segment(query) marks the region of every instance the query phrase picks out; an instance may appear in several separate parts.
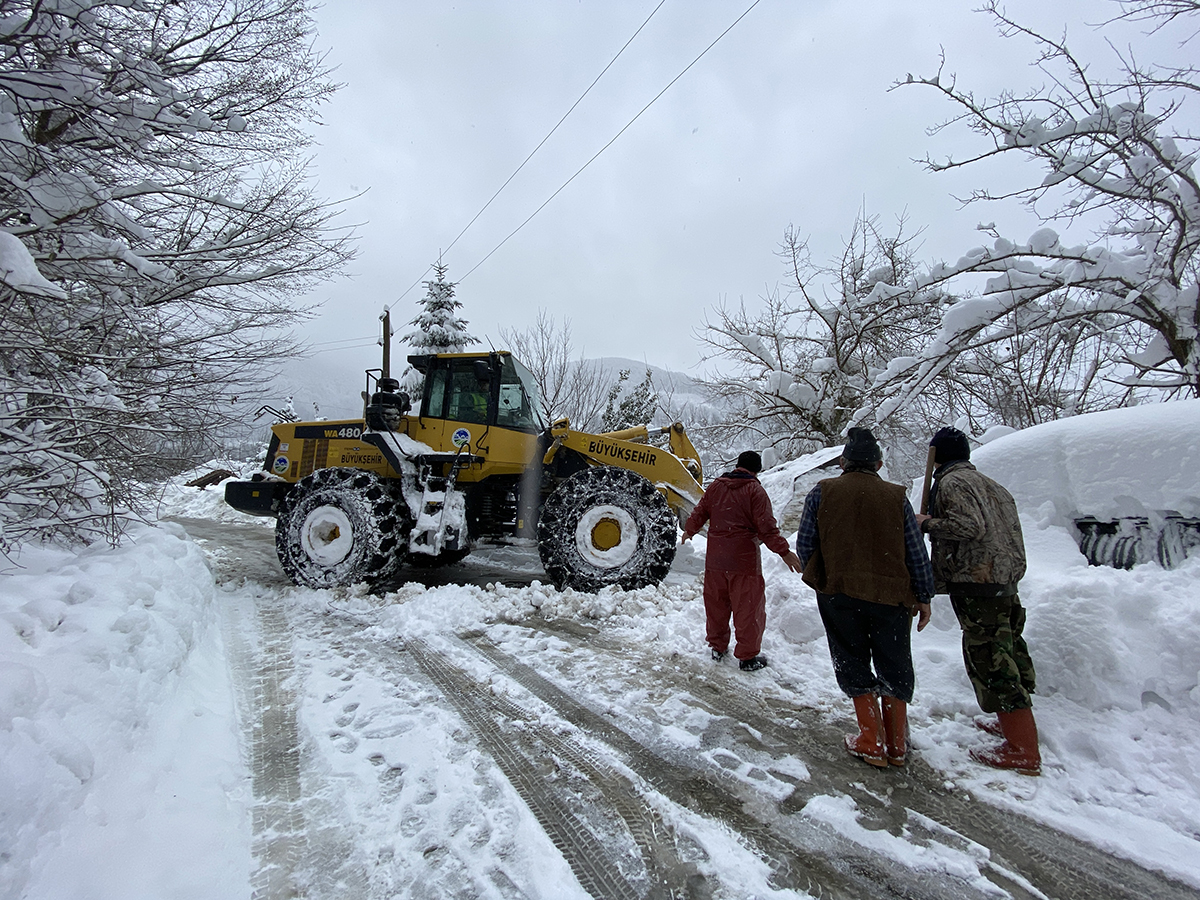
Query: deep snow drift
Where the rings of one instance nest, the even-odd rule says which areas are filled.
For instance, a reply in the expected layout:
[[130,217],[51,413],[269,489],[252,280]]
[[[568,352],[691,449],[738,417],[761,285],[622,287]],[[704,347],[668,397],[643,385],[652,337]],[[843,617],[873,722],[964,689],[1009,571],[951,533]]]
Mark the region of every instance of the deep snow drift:
[[[25,550],[0,582],[0,898],[226,898],[249,895],[252,868],[250,790],[217,606],[263,592],[252,581],[215,586],[203,552],[174,523],[136,529],[120,549]],[[977,710],[961,664],[958,627],[945,597],[935,599],[933,624],[912,639],[918,683],[911,720],[914,751],[953,784],[1200,888],[1200,763],[1195,744],[1200,718],[1200,556],[1169,572],[1151,562],[1127,571],[1087,566],[1064,522],[1078,496],[1105,494],[1100,479],[1136,473],[1139,484],[1170,486],[1176,500],[1195,498],[1195,463],[1179,468],[1199,444],[1200,403],[1174,403],[1055,423],[997,439],[973,456],[980,469],[1009,484],[1021,503],[1030,565],[1020,594],[1029,611],[1027,636],[1039,677],[1035,708],[1042,735],[1045,774],[1037,779],[985,770],[968,759],[967,748],[989,741],[971,723]],[[558,592],[547,586],[404,588],[380,601],[362,592],[276,588],[288,603],[361,612],[375,633],[409,637],[487,628],[496,633],[537,617],[585,620],[656,660],[705,654],[699,579],[704,543],[701,536],[682,549],[665,584],[636,591]],[[769,669],[752,677],[785,680],[809,705],[849,717],[849,704],[836,688],[812,591],[767,553]],[[181,480],[167,488],[162,514],[247,522],[221,503],[219,490],[184,489]],[[561,863],[538,874],[540,896],[585,896]],[[794,463],[763,474],[778,512],[789,504]],[[854,812],[830,801],[810,813],[851,832]],[[1173,452],[1147,453],[1146,442],[1187,428]],[[525,648],[531,665],[557,652],[553,640]],[[1139,501],[1151,509],[1170,502],[1164,493]],[[1135,497],[1136,484],[1109,494]]]

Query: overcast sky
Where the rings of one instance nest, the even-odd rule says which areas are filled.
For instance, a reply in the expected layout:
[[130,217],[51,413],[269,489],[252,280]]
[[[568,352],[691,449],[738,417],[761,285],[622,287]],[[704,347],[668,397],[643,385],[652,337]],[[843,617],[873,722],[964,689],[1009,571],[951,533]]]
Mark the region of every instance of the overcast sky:
[[[888,224],[907,210],[911,228],[926,228],[922,257],[955,259],[982,240],[974,226],[992,221],[1023,239],[1037,226],[1019,207],[961,209],[955,198],[991,178],[1015,178],[1011,167],[951,175],[927,173],[914,159],[977,146],[964,128],[931,137],[926,131],[953,111],[932,89],[914,86],[888,91],[905,74],[932,75],[944,47],[947,69],[980,95],[1042,83],[1029,42],[1002,39],[974,0],[864,0],[855,3],[762,0],[548,205],[485,262],[479,263],[602,148],[748,8],[754,0],[667,0],[571,115],[461,238],[455,239],[650,15],[659,0],[483,0],[452,3],[384,0],[324,0],[316,43],[345,86],[324,109],[313,166],[320,193],[329,198],[363,195],[347,204],[346,221],[360,223],[360,254],[349,274],[307,298],[324,306],[304,334],[316,344],[374,334],[384,305],[391,305],[398,333],[416,313],[428,267],[443,253],[472,334],[500,345],[499,328],[531,326],[540,307],[571,322],[576,348],[588,357],[621,356],[699,374],[696,329],[719,302],[755,304],[784,277],[778,247],[789,223],[807,235],[819,261],[836,254],[861,207]],[[1020,19],[1096,46],[1087,26],[1115,10],[1106,0],[1012,0],[1005,8]],[[358,368],[377,365],[377,349],[363,347],[322,357]]]

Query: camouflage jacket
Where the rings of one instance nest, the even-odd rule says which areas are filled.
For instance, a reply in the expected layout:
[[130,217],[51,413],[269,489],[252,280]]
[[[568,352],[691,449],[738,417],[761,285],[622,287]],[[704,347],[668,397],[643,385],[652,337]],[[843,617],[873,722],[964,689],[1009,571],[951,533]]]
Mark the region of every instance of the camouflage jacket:
[[932,550],[931,559],[939,593],[976,596],[1007,596],[1017,593],[1017,584],[1026,572],[1026,561],[1021,528],[1015,503],[1011,495],[1004,487],[981,473],[967,460],[947,463],[934,473],[935,484],[930,499],[931,518],[922,528],[931,536]]

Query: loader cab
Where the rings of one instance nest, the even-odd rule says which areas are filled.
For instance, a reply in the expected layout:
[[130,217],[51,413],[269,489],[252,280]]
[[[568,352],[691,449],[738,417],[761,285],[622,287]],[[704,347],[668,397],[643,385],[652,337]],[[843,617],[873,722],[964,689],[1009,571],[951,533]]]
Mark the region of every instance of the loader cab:
[[424,388],[420,409],[421,417],[509,429],[538,434],[546,428],[540,413],[540,400],[535,381],[528,369],[507,352],[495,352],[488,354],[449,354],[409,357],[409,363],[424,374]]

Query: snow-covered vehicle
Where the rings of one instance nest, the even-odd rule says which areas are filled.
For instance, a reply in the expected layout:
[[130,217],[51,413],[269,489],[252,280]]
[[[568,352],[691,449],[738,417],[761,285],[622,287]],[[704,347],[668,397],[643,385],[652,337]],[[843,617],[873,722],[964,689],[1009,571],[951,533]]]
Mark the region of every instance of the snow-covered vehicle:
[[1084,556],[1093,564],[1127,568],[1141,562],[1156,561],[1168,569],[1178,564],[1187,556],[1200,552],[1200,400],[1183,400],[1098,412],[1045,423],[998,438],[971,454],[981,469],[1008,487],[1024,511],[1042,511],[1042,517],[1073,529]]
[[633,588],[661,582],[674,560],[678,522],[702,497],[700,458],[681,423],[656,429],[643,426],[596,435],[572,429],[566,418],[548,425],[542,421],[535,382],[528,369],[507,351],[409,356],[409,363],[423,375],[422,396],[414,403],[385,369],[369,371],[363,419],[274,424],[263,472],[225,485],[226,503],[248,514],[276,517],[276,548],[284,571],[298,584],[317,587],[390,580],[403,565],[438,565],[462,559],[480,538],[536,537],[545,572],[556,586],[593,591],[608,585]]

